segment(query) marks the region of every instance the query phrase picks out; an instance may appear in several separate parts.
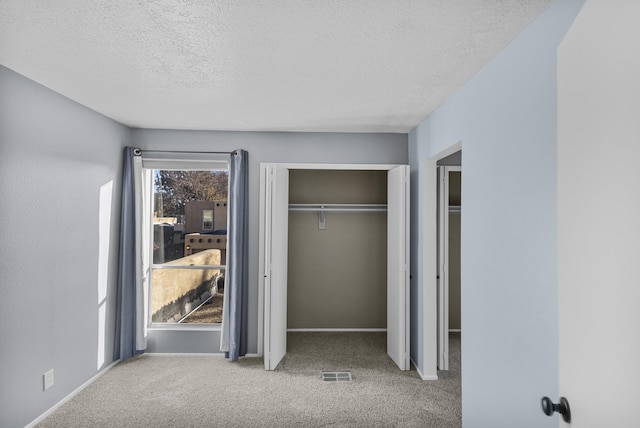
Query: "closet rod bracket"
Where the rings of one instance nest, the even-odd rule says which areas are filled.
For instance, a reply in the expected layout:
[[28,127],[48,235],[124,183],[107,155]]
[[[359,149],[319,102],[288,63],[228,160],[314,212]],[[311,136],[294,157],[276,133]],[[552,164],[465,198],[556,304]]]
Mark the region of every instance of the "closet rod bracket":
[[320,209],[318,213],[318,229],[321,230],[326,230],[326,214],[324,209],[324,205],[321,205]]

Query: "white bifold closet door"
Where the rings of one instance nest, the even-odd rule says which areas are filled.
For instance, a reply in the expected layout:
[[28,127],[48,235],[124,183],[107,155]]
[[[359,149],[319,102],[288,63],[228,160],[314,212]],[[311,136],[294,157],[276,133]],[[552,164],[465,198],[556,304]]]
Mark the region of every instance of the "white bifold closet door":
[[289,170],[283,166],[269,165],[263,171],[262,179],[267,181],[262,186],[265,192],[264,235],[264,291],[265,307],[264,362],[266,370],[275,370],[286,353],[287,305],[288,237]]
[[[264,193],[263,233],[264,293],[264,362],[266,370],[275,370],[286,353],[287,318],[288,210],[289,180],[289,169],[291,165],[268,164],[262,166],[262,183],[261,188]],[[387,301],[387,352],[401,370],[410,370],[409,351],[409,172],[409,167],[405,165],[389,168],[388,177]],[[335,165],[326,165],[326,169],[337,169]],[[322,169],[315,165],[314,169]]]
[[409,166],[400,166],[388,171],[387,224],[387,353],[401,370],[410,370],[409,351],[409,246]]

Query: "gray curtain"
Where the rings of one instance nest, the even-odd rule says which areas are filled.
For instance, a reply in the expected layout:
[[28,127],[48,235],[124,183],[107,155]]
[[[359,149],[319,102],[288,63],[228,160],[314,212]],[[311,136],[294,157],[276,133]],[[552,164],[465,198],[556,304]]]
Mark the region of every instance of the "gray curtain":
[[237,361],[238,357],[246,355],[247,351],[248,319],[248,153],[243,150],[237,150],[231,154],[230,165],[229,203],[227,258],[227,268],[225,284],[225,292],[224,313],[221,338],[221,349],[231,361]]
[[141,150],[127,146],[124,151],[124,156],[120,235],[120,247],[117,292],[116,323],[114,355],[114,360],[125,360],[135,355],[143,353],[146,346],[146,340],[141,342],[140,337],[144,333],[141,329],[139,307],[145,303],[140,301],[140,295],[141,281],[139,277],[141,269],[138,237],[140,232],[141,224],[137,221],[140,215],[139,210],[141,195],[137,194],[140,188],[141,177],[138,168],[141,163]]

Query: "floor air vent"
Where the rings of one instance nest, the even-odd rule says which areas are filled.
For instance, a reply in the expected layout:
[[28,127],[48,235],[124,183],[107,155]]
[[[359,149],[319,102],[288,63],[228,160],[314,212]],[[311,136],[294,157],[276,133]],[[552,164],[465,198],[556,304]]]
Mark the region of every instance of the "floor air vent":
[[323,372],[322,375],[322,381],[337,382],[335,381],[342,382],[348,382],[352,381],[352,377],[351,372]]

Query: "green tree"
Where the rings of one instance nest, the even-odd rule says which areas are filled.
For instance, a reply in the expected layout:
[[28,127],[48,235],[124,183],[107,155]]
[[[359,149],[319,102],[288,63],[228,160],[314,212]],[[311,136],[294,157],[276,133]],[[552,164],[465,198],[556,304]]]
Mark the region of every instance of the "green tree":
[[155,175],[156,210],[159,217],[172,217],[178,215],[183,215],[186,202],[195,201],[228,201],[228,170],[196,171],[183,171],[159,170]]

